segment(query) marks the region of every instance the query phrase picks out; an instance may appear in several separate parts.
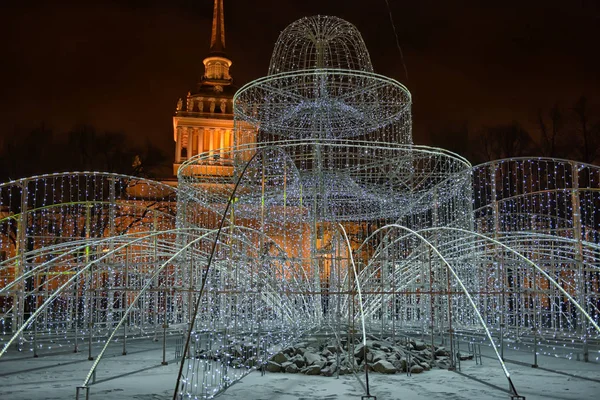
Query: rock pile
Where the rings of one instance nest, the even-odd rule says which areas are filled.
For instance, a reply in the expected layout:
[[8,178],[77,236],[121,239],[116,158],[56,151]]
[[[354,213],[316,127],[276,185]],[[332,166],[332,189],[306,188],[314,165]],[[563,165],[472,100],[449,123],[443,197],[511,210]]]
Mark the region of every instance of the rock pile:
[[[431,369],[432,353],[431,346],[416,340],[412,340],[405,344],[394,343],[390,340],[386,341],[368,340],[365,348],[362,343],[351,345],[349,350],[347,341],[342,341],[341,345],[330,342],[319,345],[315,343],[298,343],[294,346],[290,346],[275,354],[270,358],[265,367],[268,372],[303,373],[309,375],[317,375],[332,376],[339,371],[340,375],[364,370],[366,361],[368,370],[386,374],[393,374],[399,372],[419,373]],[[447,369],[450,365],[450,353],[443,347],[434,347],[434,354],[435,366]]]

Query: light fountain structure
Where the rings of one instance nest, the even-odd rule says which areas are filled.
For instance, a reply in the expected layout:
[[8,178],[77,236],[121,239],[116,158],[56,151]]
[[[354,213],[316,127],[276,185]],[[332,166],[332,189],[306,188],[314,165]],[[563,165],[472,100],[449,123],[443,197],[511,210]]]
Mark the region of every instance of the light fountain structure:
[[[101,173],[59,174],[23,179],[0,186],[2,245],[8,255],[2,263],[3,354],[13,345],[33,348],[36,355],[52,344],[87,350],[93,364],[80,388],[89,393],[99,364],[111,346],[123,346],[134,337],[163,340],[163,364],[169,347],[182,361],[173,382],[175,397],[210,398],[268,360],[272,350],[310,335],[357,343],[371,337],[394,341],[417,336],[434,346],[444,343],[451,348],[460,343],[491,345],[515,397],[517,392],[502,358],[505,347],[532,353],[532,364],[538,364],[537,355],[561,344],[563,356],[598,362],[600,252],[599,241],[600,168],[571,161],[539,158],[500,160],[474,167],[464,158],[445,150],[412,144],[411,95],[401,83],[374,73],[366,47],[356,27],[339,18],[320,16],[298,20],[282,32],[273,52],[268,75],[241,88],[234,98],[236,138],[258,131],[257,143],[232,146],[230,175],[210,175],[216,161],[214,153],[203,153],[184,162],[178,172],[178,188],[137,178]],[[92,344],[100,343],[99,354],[92,354]]]

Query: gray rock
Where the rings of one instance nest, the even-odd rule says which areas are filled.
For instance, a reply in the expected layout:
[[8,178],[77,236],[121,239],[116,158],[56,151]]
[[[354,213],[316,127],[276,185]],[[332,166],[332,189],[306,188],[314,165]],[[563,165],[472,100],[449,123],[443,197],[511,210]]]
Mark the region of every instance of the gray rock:
[[365,350],[365,348],[363,344],[361,343],[355,347],[354,354],[354,356],[361,359],[364,358],[365,351],[368,355],[369,351],[368,345]]
[[300,370],[299,369],[296,364],[292,363],[290,363],[290,364],[286,366],[285,371],[287,373],[296,373]]
[[407,370],[407,362],[404,358],[404,360],[399,360],[392,362],[392,364],[396,369],[399,372],[406,372]]
[[346,375],[351,373],[351,369],[347,367],[341,367],[339,371],[339,374],[342,375]]
[[277,353],[271,357],[271,361],[276,362],[274,363],[282,364],[289,361],[289,359],[287,355],[281,352]]
[[447,357],[450,355],[449,351],[444,348],[446,347],[438,347],[435,352],[435,356],[440,357]]
[[321,362],[321,358],[320,355],[306,351],[304,354],[304,358],[306,362],[306,365],[312,365],[317,364]]
[[318,365],[311,365],[309,366],[303,370],[307,375],[319,375],[321,372],[321,367]]
[[426,349],[426,345],[425,342],[419,341],[412,341],[411,344],[412,344],[414,349],[419,351],[424,350]]
[[[367,357],[368,360],[374,363],[381,360],[385,360],[387,357],[386,353],[385,353],[381,351],[374,351],[372,354],[373,354],[372,359],[369,360],[369,358],[370,357]],[[369,356],[370,355],[369,353],[368,356]]]
[[415,374],[422,373],[424,370],[424,368],[419,365],[414,365],[410,368],[410,372]]
[[306,362],[303,356],[301,355],[297,355],[290,359],[291,363],[292,362],[299,368],[303,368],[306,366]]
[[325,348],[330,352],[335,354],[342,351],[342,350],[339,346],[335,345],[330,345]]
[[388,374],[392,374],[396,373],[396,369],[393,364],[385,360],[380,360],[375,363],[374,363],[372,367],[375,372],[383,373]]
[[292,356],[296,355],[296,348],[292,347],[289,347],[285,349],[281,352],[283,353],[289,356],[290,357],[294,357]]
[[273,361],[268,361],[266,366],[266,370],[269,372],[281,372],[282,370],[282,368],[280,364]]

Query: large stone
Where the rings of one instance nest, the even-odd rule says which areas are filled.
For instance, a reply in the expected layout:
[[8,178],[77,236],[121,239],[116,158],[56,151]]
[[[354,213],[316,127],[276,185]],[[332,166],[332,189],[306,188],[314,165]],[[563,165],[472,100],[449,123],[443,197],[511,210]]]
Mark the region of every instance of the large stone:
[[307,365],[312,365],[321,363],[321,356],[317,354],[306,351],[304,354],[304,358],[306,362]]
[[372,359],[369,359],[369,357],[367,357],[368,361],[371,362],[375,363],[381,360],[385,360],[387,357],[386,353],[385,353],[381,351],[375,351],[371,354],[373,354]]
[[324,376],[330,377],[334,375],[335,369],[330,368],[332,367],[327,367],[322,369],[321,370],[321,374]]
[[283,353],[289,356],[290,357],[294,357],[292,356],[296,355],[296,349],[293,347],[289,347],[285,349],[281,352]]
[[288,363],[290,364],[285,367],[285,372],[288,373],[296,373],[300,370],[299,369],[297,365],[293,363]]
[[266,366],[266,370],[269,372],[281,372],[282,370],[282,368],[280,364],[273,361],[268,361]]
[[342,349],[337,345],[330,345],[326,347],[327,350],[332,353],[337,353],[342,352]]
[[277,353],[275,355],[271,357],[271,361],[273,361],[279,364],[282,364],[289,361],[289,359],[287,355],[281,352]]
[[311,365],[304,369],[305,374],[310,375],[319,375],[321,372],[321,367],[318,365]]
[[350,374],[351,373],[351,369],[347,367],[341,367],[339,371],[339,374],[342,375]]
[[398,372],[406,372],[407,370],[407,362],[404,358],[403,360],[399,360],[392,362],[393,366],[395,367]]
[[390,347],[381,345],[380,350],[386,353],[388,353],[392,352],[392,348]]
[[445,347],[438,347],[435,352],[435,356],[440,357],[448,357],[450,354],[448,350],[447,351]]
[[410,372],[415,374],[422,373],[424,370],[424,368],[419,365],[414,365],[410,368]]
[[369,350],[368,345],[365,349],[365,346],[362,344],[360,344],[356,346],[354,352],[354,356],[358,358],[363,359],[365,353],[369,354]]
[[302,368],[306,366],[306,362],[303,356],[301,355],[297,355],[290,359],[291,363],[292,361],[298,368]]
[[392,374],[396,373],[396,369],[393,364],[388,361],[384,360],[380,360],[378,361],[372,365],[373,370],[376,372],[388,374]]
[[426,346],[425,342],[421,341],[412,341],[411,344],[412,344],[414,349],[418,351],[425,350],[427,346]]

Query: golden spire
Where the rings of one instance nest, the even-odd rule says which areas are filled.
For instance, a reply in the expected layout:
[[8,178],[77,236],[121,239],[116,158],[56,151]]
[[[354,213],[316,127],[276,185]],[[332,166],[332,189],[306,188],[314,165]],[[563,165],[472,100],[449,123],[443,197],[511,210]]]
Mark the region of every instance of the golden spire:
[[210,48],[210,55],[224,55],[225,51],[225,38],[224,19],[223,0],[214,0],[214,5],[212,27],[211,39]]
[[232,64],[225,54],[225,42],[224,19],[223,0],[214,0],[214,7],[210,50],[207,58],[203,60],[205,72],[201,82],[205,85],[210,85],[221,88],[224,85],[228,85],[233,81],[229,73],[229,68]]

